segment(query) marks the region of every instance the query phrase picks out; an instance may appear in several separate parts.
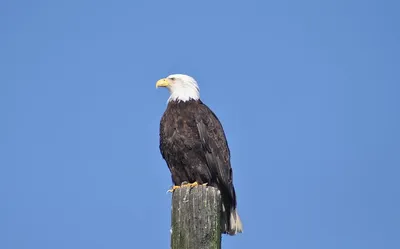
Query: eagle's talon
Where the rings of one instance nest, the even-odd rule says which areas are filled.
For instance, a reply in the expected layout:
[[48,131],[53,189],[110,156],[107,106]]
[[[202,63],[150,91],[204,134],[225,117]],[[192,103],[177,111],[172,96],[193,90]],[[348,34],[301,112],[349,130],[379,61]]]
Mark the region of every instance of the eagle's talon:
[[186,182],[182,184],[181,187],[188,187],[192,188],[200,185],[197,183],[199,182],[187,183]]
[[189,183],[186,182],[182,183],[181,187],[191,187],[195,186],[196,182],[192,183]]
[[189,183],[189,187],[193,188],[194,187],[199,186],[198,182],[194,182],[190,184]]
[[181,185],[181,187],[188,187],[192,188],[198,186],[206,186],[209,184],[207,183],[200,184],[196,181],[192,183],[186,183],[186,182]]
[[167,192],[171,192],[171,193],[175,191],[177,189],[181,187],[181,186],[174,185],[172,188],[167,191]]

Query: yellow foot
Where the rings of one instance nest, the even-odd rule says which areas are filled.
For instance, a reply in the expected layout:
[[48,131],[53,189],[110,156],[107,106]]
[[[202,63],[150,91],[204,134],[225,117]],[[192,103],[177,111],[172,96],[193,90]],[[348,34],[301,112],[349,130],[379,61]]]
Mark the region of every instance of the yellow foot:
[[183,183],[179,186],[175,185],[170,189],[167,192],[167,193],[170,192],[172,193],[173,192],[177,189],[183,187],[189,187],[191,188],[202,185],[203,186],[209,185],[207,184],[209,183],[199,184],[198,182],[188,183],[185,182]]
[[171,192],[171,193],[175,190],[181,187],[182,186],[178,186],[174,185],[172,188],[167,191],[167,192]]
[[203,186],[205,186],[209,183],[200,184],[197,182],[192,182],[194,183],[190,183],[182,184],[181,187],[191,187],[191,188],[202,185]]
[[194,183],[184,183],[180,186],[183,187],[190,187],[190,188],[200,185],[196,182],[192,182]]

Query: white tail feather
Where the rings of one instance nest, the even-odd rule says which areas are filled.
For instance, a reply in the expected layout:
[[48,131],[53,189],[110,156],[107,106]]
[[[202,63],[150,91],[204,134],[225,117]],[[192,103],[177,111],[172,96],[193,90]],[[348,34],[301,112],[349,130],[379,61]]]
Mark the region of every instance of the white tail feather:
[[228,230],[229,235],[234,235],[238,233],[242,233],[243,229],[242,223],[238,214],[237,210],[235,209],[231,211],[230,220],[230,227],[229,232]]

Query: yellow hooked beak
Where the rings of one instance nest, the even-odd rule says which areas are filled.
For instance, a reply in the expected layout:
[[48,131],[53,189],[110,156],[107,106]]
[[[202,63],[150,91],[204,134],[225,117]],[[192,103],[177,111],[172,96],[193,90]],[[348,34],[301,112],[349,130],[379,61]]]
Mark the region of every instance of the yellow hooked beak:
[[161,87],[166,87],[170,85],[170,80],[168,78],[164,78],[159,80],[158,80],[156,84],[156,88]]

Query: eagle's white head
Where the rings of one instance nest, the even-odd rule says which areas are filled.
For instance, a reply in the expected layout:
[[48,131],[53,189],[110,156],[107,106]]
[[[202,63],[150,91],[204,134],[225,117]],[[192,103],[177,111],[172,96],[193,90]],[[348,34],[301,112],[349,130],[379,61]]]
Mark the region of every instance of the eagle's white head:
[[156,84],[156,88],[161,87],[165,87],[170,91],[170,96],[167,102],[174,101],[181,101],[196,100],[200,99],[200,91],[197,83],[195,79],[190,76],[182,74],[172,74],[165,78],[158,80]]

